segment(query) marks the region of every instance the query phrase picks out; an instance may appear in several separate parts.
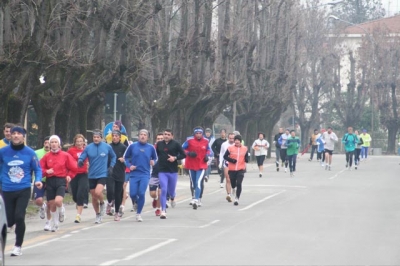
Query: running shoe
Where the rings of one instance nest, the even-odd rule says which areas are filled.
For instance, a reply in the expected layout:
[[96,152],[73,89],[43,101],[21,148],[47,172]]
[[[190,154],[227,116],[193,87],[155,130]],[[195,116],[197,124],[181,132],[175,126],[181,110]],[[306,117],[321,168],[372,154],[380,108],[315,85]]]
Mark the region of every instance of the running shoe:
[[313,160],[311,159],[307,160],[311,162]]
[[156,216],[160,216],[161,214],[161,210],[160,209],[156,209],[155,214]]
[[203,206],[202,205],[201,199],[199,199],[198,202],[197,206],[198,204],[198,208],[199,207]]
[[79,214],[76,214],[76,217],[74,222],[76,223],[80,223],[81,222],[81,218]]
[[11,251],[11,256],[20,256],[22,255],[22,251],[20,246],[14,246],[12,252]]
[[105,215],[105,203],[103,202],[104,203],[100,203],[100,215],[103,216]]
[[131,212],[133,212],[137,211],[137,203],[135,202],[132,207]]
[[229,194],[226,196],[226,200],[229,202],[232,202],[232,199],[230,195]]
[[111,216],[115,215],[116,211],[115,213],[115,208],[113,205],[111,208]]
[[220,188],[223,188],[224,187],[222,182],[221,184],[220,182]]
[[51,224],[50,220],[47,220],[44,227],[44,231],[50,231],[51,229]]
[[119,218],[120,217],[122,217],[124,213],[124,206],[122,205],[120,205],[118,213]]
[[167,218],[166,214],[167,213],[163,211],[162,213],[161,211],[160,219],[166,219]]
[[171,207],[174,208],[175,208],[176,204],[175,200],[171,200]]
[[355,170],[357,170],[357,165],[355,165]]
[[112,215],[111,212],[112,204],[110,203],[107,204],[106,213],[108,215]]
[[259,173],[259,178],[263,177],[262,176],[262,173]]
[[293,177],[294,176],[293,172],[290,172],[290,177]]
[[156,208],[157,204],[157,200],[155,199],[153,199],[152,203],[152,207],[155,208]]
[[204,179],[205,177],[205,182],[208,182],[209,176],[205,176]]
[[140,222],[144,221],[143,220],[140,214],[136,214],[136,221]]
[[65,218],[65,210],[64,203],[60,209],[59,214],[59,222],[64,222]]
[[196,210],[198,206],[198,204],[197,200],[195,200],[192,206],[194,210]]
[[347,168],[348,167],[348,163],[346,163],[345,167]]
[[114,221],[120,221],[120,217],[117,212],[114,216]]
[[238,200],[239,202],[238,198],[235,198],[234,204],[235,206],[239,205]]
[[326,164],[325,166],[325,170],[328,170],[329,165]]
[[101,214],[96,214],[95,223],[95,224],[99,224],[103,221],[102,220]]
[[45,219],[46,213],[46,207],[47,207],[46,203],[43,203],[39,210],[39,215],[41,219]]
[[352,169],[351,165],[349,168],[349,171],[353,170]]
[[279,172],[279,165],[276,169],[277,172]]
[[284,171],[286,172],[284,173],[287,173],[287,169],[286,166]]
[[83,206],[83,208],[87,209],[88,208],[88,204],[86,203],[84,203]]
[[193,204],[195,200],[193,198],[189,203],[189,205],[193,205]]
[[169,208],[169,204],[168,199],[166,203],[166,208]]
[[58,224],[53,222],[51,226],[51,232],[56,232],[58,229]]

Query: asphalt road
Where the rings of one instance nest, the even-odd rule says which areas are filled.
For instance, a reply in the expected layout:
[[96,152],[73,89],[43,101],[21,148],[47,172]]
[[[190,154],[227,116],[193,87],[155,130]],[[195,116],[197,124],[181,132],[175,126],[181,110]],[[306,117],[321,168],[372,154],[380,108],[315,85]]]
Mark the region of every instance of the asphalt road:
[[[20,257],[6,257],[6,265],[367,265],[400,265],[400,195],[399,156],[372,156],[361,164],[359,170],[346,171],[343,155],[334,155],[332,171],[326,171],[315,161],[310,163],[304,155],[299,161],[295,177],[290,178],[288,173],[276,172],[272,159],[266,163],[263,178],[259,178],[255,165],[249,165],[245,177],[239,207],[225,201],[225,189],[219,189],[218,175],[213,175],[206,185],[202,207],[194,211],[189,204],[190,197],[188,177],[180,176],[178,183],[177,207],[168,209],[168,218],[164,221],[155,216],[149,198],[146,202],[142,223],[136,222],[133,213],[128,211],[120,222],[114,222],[112,217],[106,217],[100,225],[94,225],[94,213],[92,208],[84,210],[82,224],[74,224],[75,205],[67,205],[67,218],[57,233],[43,232],[43,221],[36,217],[28,220],[25,240]],[[7,255],[13,246],[14,234],[9,234],[7,245]]]

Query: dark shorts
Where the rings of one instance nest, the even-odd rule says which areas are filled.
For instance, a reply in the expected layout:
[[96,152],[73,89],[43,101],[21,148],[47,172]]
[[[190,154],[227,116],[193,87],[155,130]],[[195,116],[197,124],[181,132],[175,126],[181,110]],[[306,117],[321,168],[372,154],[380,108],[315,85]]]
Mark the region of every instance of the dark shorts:
[[93,177],[93,179],[89,178],[89,189],[91,190],[96,188],[98,184],[100,184],[104,186],[106,185],[106,183],[107,177],[101,177],[103,178],[98,178],[94,179]]
[[35,200],[39,198],[43,198],[45,196],[46,186],[46,182],[43,182],[42,180],[43,185],[41,189],[40,189],[35,186],[33,188],[33,192],[34,198]]
[[260,155],[262,156],[256,156],[257,164],[258,166],[262,166],[264,162],[265,158],[265,155]]
[[329,154],[330,155],[334,154],[333,153],[333,150],[325,149],[324,152]]
[[159,178],[153,177],[151,177],[149,181],[149,190],[151,191],[155,191],[159,188],[160,188]]
[[66,186],[66,178],[52,177],[50,178],[46,178],[46,191],[47,199],[48,201],[53,200],[54,200],[56,196],[60,196],[63,197],[65,196]]

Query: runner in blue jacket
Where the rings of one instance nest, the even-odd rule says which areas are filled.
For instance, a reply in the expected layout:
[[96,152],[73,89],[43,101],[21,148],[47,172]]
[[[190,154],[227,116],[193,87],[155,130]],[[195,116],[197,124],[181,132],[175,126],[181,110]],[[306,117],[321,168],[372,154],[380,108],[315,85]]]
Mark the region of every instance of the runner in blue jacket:
[[88,176],[89,180],[89,184],[90,192],[92,196],[92,202],[96,215],[95,224],[101,223],[102,218],[105,214],[105,207],[103,194],[103,190],[106,183],[106,179],[113,174],[113,168],[116,162],[116,156],[112,148],[109,144],[102,142],[102,135],[101,130],[95,129],[93,132],[93,143],[89,144],[84,150],[80,156],[78,160],[78,167],[82,167],[86,158],[88,158],[89,164]]

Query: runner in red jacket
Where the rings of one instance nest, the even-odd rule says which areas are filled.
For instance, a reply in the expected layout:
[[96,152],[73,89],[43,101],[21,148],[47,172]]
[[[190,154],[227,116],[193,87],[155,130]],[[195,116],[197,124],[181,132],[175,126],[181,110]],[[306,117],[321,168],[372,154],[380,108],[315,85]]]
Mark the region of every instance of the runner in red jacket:
[[182,146],[184,150],[186,155],[185,164],[185,168],[189,170],[190,177],[195,190],[194,200],[193,205],[193,209],[197,209],[199,201],[201,190],[201,184],[204,177],[205,171],[208,166],[207,164],[208,158],[211,152],[209,145],[209,141],[202,136],[204,131],[202,127],[199,126],[194,128],[193,137],[188,138]]
[[63,222],[65,217],[65,210],[63,206],[63,200],[65,193],[67,183],[70,182],[71,178],[77,170],[76,162],[70,154],[61,150],[61,143],[60,138],[56,135],[52,135],[49,140],[50,144],[50,151],[40,160],[40,164],[42,171],[46,176],[46,194],[51,213],[52,219],[51,231],[54,232],[58,230],[58,222]]

